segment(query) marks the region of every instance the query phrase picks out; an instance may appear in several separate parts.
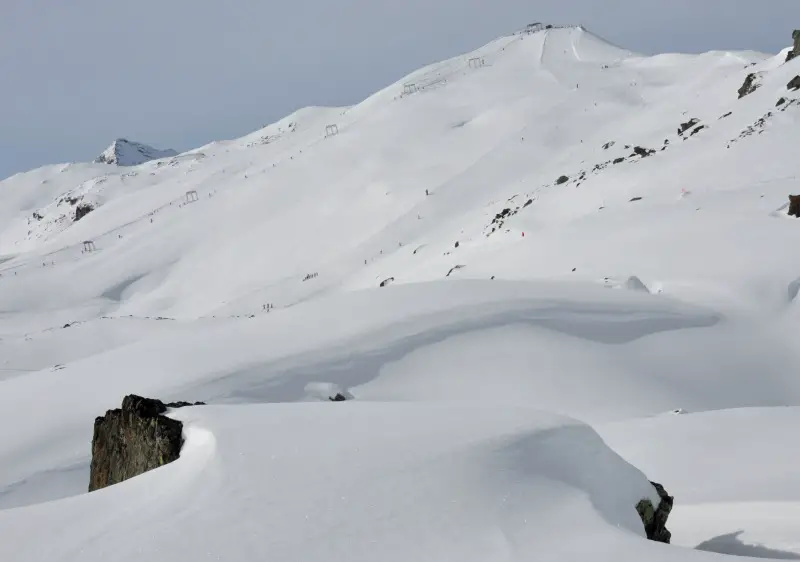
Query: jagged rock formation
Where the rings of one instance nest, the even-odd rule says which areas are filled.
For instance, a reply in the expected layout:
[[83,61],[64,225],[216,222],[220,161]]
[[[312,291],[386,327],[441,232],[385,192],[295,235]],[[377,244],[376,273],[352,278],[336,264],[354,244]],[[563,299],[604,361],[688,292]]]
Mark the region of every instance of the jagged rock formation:
[[75,216],[74,221],[77,221],[81,219],[95,209],[91,204],[85,203],[81,203],[76,207],[75,212]]
[[128,395],[123,400],[121,409],[109,410],[105,415],[95,419],[92,443],[92,454],[89,489],[90,492],[118,483],[169,463],[178,458],[182,444],[182,423],[162,415],[167,409],[203,404],[183,402],[165,404],[159,400],[145,398],[134,395]]
[[653,541],[666,543],[670,543],[671,537],[671,533],[666,527],[667,520],[673,506],[674,498],[667,493],[663,486],[655,482],[651,482],[659,496],[660,501],[657,507],[654,507],[650,499],[641,499],[637,505],[636,508],[644,525],[647,538]]
[[761,85],[757,83],[757,75],[753,73],[749,73],[746,77],[742,86],[738,89],[739,99],[753,92]]
[[789,202],[788,215],[800,218],[800,195],[789,195]]
[[793,39],[793,49],[787,54],[786,63],[797,57],[800,56],[800,30],[794,30],[792,35]]
[[791,90],[795,90],[800,89],[800,75],[798,75],[788,82],[787,87],[787,88]]
[[103,163],[121,166],[135,166],[153,160],[175,156],[179,153],[171,149],[161,150],[122,138],[113,142],[95,161],[97,163]]
[[701,121],[696,118],[691,118],[690,120],[681,124],[678,129],[678,134],[681,135],[688,130],[693,127]]

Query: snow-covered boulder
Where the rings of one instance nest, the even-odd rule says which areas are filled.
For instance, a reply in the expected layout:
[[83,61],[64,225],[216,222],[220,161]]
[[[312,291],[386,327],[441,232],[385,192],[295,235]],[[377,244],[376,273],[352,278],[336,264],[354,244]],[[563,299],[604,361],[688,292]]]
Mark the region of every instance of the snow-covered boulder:
[[625,283],[625,288],[629,290],[643,292],[649,292],[647,287],[638,277],[634,276],[630,276]]
[[97,163],[103,163],[121,166],[135,166],[146,162],[163,158],[168,158],[179,154],[173,149],[162,150],[156,149],[147,145],[121,138],[114,141],[95,161]]

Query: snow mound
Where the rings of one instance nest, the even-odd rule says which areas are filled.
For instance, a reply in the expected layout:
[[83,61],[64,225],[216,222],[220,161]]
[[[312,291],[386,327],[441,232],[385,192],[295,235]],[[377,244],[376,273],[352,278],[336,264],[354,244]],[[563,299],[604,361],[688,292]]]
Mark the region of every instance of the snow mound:
[[603,537],[603,560],[618,559],[623,552],[642,556],[662,546],[647,541],[635,505],[641,499],[659,500],[646,477],[610,450],[590,427],[571,420],[522,408],[472,408],[428,405],[344,404],[207,406],[171,414],[186,424],[185,453],[174,463],[98,492],[31,507],[0,512],[0,530],[16,540],[0,540],[0,558],[20,562],[60,559],[64,552],[81,552],[82,562],[101,562],[111,550],[119,562],[153,558],[196,560],[208,558],[370,562],[436,559],[464,561],[554,559],[569,560],[593,550],[592,541],[561,541],[563,534]]
[[114,141],[95,161],[97,163],[111,164],[121,166],[136,166],[149,161],[175,156],[178,154],[175,150],[169,149],[164,150],[156,149],[147,145],[121,138]]
[[669,518],[669,527],[673,534],[673,544],[716,553],[771,559],[800,559],[800,544],[797,539],[796,521],[800,513],[800,494],[796,472],[797,454],[787,443],[792,443],[800,417],[800,407],[783,408],[747,408],[695,413],[678,416],[661,416],[598,427],[598,431],[612,448],[657,481],[669,483],[668,491],[676,497],[676,507]]

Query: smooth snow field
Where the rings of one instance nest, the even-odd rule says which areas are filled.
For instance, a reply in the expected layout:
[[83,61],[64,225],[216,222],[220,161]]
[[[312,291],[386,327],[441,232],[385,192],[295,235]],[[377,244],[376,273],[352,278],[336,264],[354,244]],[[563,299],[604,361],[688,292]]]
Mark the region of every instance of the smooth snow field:
[[[511,34],[465,55],[423,68],[350,108],[306,108],[240,139],[216,142],[180,155],[121,140],[103,154],[123,165],[95,162],[47,166],[0,181],[0,561],[7,562],[132,562],[144,559],[297,562],[722,561],[740,558],[800,559],[800,453],[794,445],[800,418],[800,301],[800,219],[788,216],[788,194],[800,194],[800,93],[785,86],[800,70],[800,57],[784,64],[786,53],[725,52],[641,56],[608,43],[581,27]],[[87,494],[94,419],[132,393],[168,400],[204,400],[208,405],[170,411],[183,424],[185,442],[179,460],[108,488]],[[660,482],[674,498],[671,546],[647,540],[635,506],[643,498],[659,499],[648,480]],[[748,74],[756,72],[758,89],[739,100],[737,91]]]

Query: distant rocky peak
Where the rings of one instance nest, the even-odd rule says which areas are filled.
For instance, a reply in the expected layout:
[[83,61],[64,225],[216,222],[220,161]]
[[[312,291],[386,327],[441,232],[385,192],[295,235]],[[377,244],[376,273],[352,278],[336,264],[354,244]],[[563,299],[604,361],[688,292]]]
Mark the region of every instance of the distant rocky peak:
[[121,166],[135,166],[153,160],[175,156],[177,152],[171,149],[163,150],[156,149],[150,146],[122,138],[114,141],[94,162],[103,163]]

